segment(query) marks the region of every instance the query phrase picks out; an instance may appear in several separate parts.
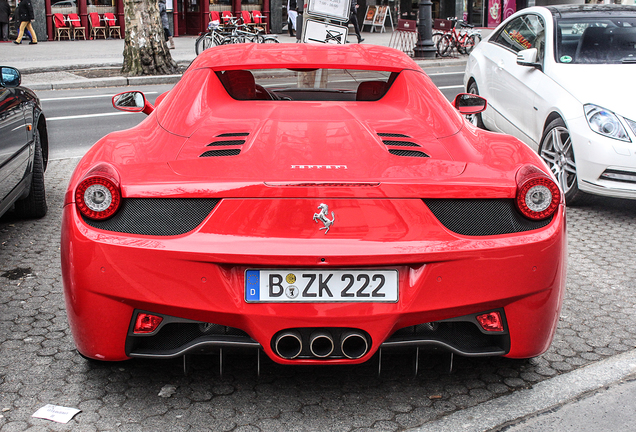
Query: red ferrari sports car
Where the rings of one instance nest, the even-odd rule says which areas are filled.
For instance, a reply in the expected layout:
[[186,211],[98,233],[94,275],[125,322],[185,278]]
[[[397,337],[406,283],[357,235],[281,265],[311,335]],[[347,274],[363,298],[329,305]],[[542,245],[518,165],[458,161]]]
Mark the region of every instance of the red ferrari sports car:
[[216,47],[205,51],[191,65],[177,85],[151,105],[140,92],[125,92],[112,98],[116,108],[149,114],[137,127],[107,135],[91,148],[74,171],[65,197],[62,230],[62,269],[68,316],[78,351],[88,358],[114,361],[132,358],[169,358],[236,347],[264,351],[273,361],[286,364],[341,364],[365,362],[379,350],[407,346],[442,349],[464,356],[534,357],[548,349],[556,329],[564,291],[566,270],[565,206],[558,185],[536,153],[513,137],[477,129],[463,118],[486,108],[480,96],[460,94],[451,105],[416,63],[399,51],[374,45],[251,44]]

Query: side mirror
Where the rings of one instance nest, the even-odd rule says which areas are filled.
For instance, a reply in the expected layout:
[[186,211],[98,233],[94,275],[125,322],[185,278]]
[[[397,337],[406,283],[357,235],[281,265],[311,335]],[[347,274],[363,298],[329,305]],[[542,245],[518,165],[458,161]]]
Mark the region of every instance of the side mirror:
[[154,106],[148,102],[143,93],[139,91],[131,91],[129,92],[124,92],[113,96],[112,101],[113,107],[119,110],[129,112],[142,112],[146,114],[151,114],[154,110]]
[[522,50],[517,53],[517,64],[521,66],[525,66],[532,67],[536,68],[540,70],[542,69],[542,65],[537,62],[538,52],[536,48],[529,48],[531,49]]
[[487,105],[486,99],[480,96],[474,94],[466,93],[461,93],[456,96],[453,102],[454,107],[463,115],[470,115],[477,114],[482,112],[486,109]]
[[2,66],[0,69],[0,86],[7,88],[18,87],[21,83],[21,77],[20,72],[16,69],[12,67]]

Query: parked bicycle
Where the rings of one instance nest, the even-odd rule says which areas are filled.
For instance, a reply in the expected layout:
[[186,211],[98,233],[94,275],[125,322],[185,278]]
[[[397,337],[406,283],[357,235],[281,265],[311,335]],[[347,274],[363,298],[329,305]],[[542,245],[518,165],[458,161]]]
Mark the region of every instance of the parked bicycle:
[[251,30],[245,23],[241,23],[238,18],[231,17],[227,25],[221,27],[219,22],[215,21],[208,22],[208,31],[200,35],[195,42],[195,53],[198,55],[205,50],[214,46],[227,44],[244,43],[279,43],[277,36],[265,34],[264,30],[260,29]]
[[474,26],[456,18],[451,17],[446,20],[451,21],[451,28],[446,32],[437,31],[433,33],[433,42],[437,48],[438,54],[443,57],[450,56],[455,48],[459,54],[469,54],[473,50],[475,45],[481,41],[481,29],[474,29]]

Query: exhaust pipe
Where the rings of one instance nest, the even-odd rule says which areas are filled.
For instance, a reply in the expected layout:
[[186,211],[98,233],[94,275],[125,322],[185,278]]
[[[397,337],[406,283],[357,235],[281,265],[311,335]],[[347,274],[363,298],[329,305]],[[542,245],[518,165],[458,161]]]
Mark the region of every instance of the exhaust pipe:
[[278,335],[275,340],[274,347],[276,354],[285,359],[294,359],[302,352],[302,339],[300,333],[295,331],[287,331],[289,332],[284,332]]
[[341,350],[344,356],[350,359],[357,359],[363,357],[368,351],[369,347],[368,342],[366,338],[363,334],[356,332],[348,332],[342,334],[341,341]]
[[310,350],[312,354],[316,357],[322,358],[327,357],[333,352],[334,348],[334,342],[332,336],[327,332],[317,331],[312,333],[310,337]]

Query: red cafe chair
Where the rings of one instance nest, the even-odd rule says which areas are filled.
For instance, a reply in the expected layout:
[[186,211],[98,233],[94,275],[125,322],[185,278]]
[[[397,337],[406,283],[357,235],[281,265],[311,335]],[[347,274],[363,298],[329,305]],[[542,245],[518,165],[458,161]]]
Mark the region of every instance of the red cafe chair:
[[108,33],[108,37],[110,37],[114,38],[116,33],[118,38],[121,38],[120,26],[116,25],[117,21],[115,15],[112,13],[105,13],[104,16],[104,20],[107,26]]
[[106,25],[102,26],[100,18],[98,13],[93,12],[88,14],[89,16],[89,21],[91,30],[90,32],[91,38],[97,39],[100,35],[106,40]]
[[77,14],[73,13],[68,15],[68,20],[70,23],[73,33],[73,39],[77,39],[80,37],[86,40],[86,36],[85,27],[81,26],[80,18]]
[[252,12],[252,19],[257,28],[262,28],[265,32],[267,29],[267,17],[263,15],[262,15],[260,11],[255,10],[253,11]]
[[218,11],[211,11],[209,12],[210,22],[214,22],[216,21],[220,26],[221,22],[221,18],[220,15]]
[[54,39],[61,40],[62,37],[66,37],[69,41],[71,38],[71,28],[66,22],[64,15],[60,13],[54,13],[53,16],[53,20],[55,31],[55,35]]
[[233,17],[232,13],[229,11],[222,11],[221,16],[223,23],[224,26],[228,26],[231,25],[231,21]]

